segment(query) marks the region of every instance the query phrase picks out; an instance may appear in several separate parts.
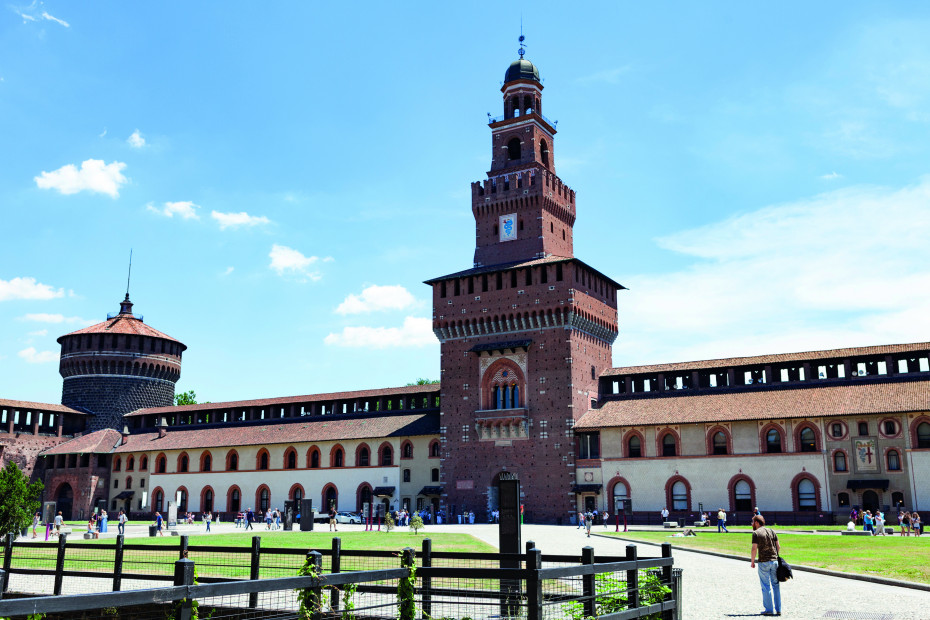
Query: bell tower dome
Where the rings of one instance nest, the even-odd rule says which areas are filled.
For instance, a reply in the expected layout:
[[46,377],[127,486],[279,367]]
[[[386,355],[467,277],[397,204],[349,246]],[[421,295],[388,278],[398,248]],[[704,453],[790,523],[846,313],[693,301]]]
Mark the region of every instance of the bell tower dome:
[[542,114],[542,85],[538,68],[523,56],[524,51],[521,46],[519,59],[511,63],[507,70],[501,91],[503,96],[503,115],[488,119],[492,137],[491,166],[485,181],[472,183],[472,208],[476,223],[476,243],[474,267],[487,266],[557,256],[568,258],[573,256],[572,228],[575,220],[575,193],[555,175],[554,140],[557,124]]

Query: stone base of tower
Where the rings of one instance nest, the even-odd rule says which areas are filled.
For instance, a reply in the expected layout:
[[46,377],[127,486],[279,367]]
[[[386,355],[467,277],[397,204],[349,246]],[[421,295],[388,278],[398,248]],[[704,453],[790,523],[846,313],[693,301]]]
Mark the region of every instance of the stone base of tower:
[[497,488],[495,482],[500,474],[505,471],[517,475],[520,481],[521,503],[524,507],[524,519],[526,523],[552,524],[567,524],[574,511],[574,496],[571,491],[574,480],[574,468],[568,467],[558,451],[540,441],[515,441],[513,446],[499,447],[490,442],[465,445],[453,452],[454,456],[444,462],[444,504],[452,522],[457,522],[457,516],[467,511],[475,513],[476,522],[487,523],[491,511],[498,507]]
[[123,423],[123,415],[141,408],[168,406],[173,405],[175,392],[175,381],[146,377],[96,375],[68,377],[63,380],[62,405],[86,410],[94,414],[88,420],[88,432],[109,428],[121,431]]

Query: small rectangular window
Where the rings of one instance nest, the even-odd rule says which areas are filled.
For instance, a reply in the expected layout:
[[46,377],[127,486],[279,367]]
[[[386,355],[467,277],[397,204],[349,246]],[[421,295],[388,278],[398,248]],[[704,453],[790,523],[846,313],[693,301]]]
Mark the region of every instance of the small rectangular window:
[[866,422],[858,422],[858,432],[859,436],[866,436],[869,434],[868,423]]
[[838,438],[843,436],[843,431],[842,424],[838,423],[833,423],[831,427],[831,433],[834,438]]
[[884,431],[885,435],[892,436],[896,434],[896,426],[895,422],[891,420],[884,421]]

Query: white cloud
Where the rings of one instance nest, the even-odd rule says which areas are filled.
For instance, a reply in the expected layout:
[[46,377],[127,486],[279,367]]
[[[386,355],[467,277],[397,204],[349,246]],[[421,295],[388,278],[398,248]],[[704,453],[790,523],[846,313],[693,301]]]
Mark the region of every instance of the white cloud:
[[233,273],[234,269],[234,267],[232,266],[228,266],[224,271],[222,275],[227,276]]
[[146,141],[137,128],[127,139],[127,143],[134,148],[141,148],[146,146]]
[[27,333],[28,336],[39,337],[44,337],[48,335],[48,329],[43,329],[34,331]]
[[20,320],[54,324],[75,324],[90,325],[95,322],[92,320],[74,316],[70,317],[66,317],[62,314],[44,313],[31,313],[23,316]]
[[176,215],[182,219],[200,219],[196,211],[200,207],[190,201],[179,201],[177,202],[165,202],[161,208],[155,206],[151,203],[147,205],[147,210],[167,217],[172,218]]
[[232,213],[222,213],[215,210],[211,212],[211,217],[218,222],[221,230],[228,228],[234,228],[244,226],[250,227],[260,225],[269,224],[270,220],[264,216],[256,216],[250,215],[246,212]]
[[27,277],[17,277],[8,281],[0,279],[0,301],[18,299],[47,300],[64,296],[64,290],[60,288],[56,290],[52,286],[44,284],[38,283],[35,278]]
[[106,136],[107,134],[107,128],[105,127],[102,132],[102,133],[99,134],[98,137],[102,138]]
[[843,177],[843,175],[834,171],[830,173],[822,175],[821,176],[820,178],[824,180],[835,180]]
[[41,15],[43,19],[57,23],[67,28],[70,28],[70,24],[67,22],[51,15],[47,12],[43,11]]
[[930,224],[930,176],[914,186],[899,189],[855,187],[834,191],[796,202],[774,206],[659,239],[659,246],[695,259],[688,267],[675,272],[632,276],[621,279],[631,290],[619,294],[620,316],[624,328],[614,350],[616,361],[627,364],[714,358],[763,353],[930,340]]
[[74,164],[69,164],[51,172],[43,172],[34,179],[38,187],[42,189],[54,189],[65,195],[72,194],[85,190],[98,193],[104,193],[114,198],[118,197],[120,186],[128,181],[121,171],[126,168],[126,164],[118,161],[108,164],[101,160],[88,159],[82,162],[80,170]]
[[402,310],[413,306],[416,302],[414,296],[404,287],[399,285],[383,286],[372,285],[364,289],[360,295],[351,294],[336,308],[335,312],[341,315],[366,313],[389,310]]
[[324,343],[333,346],[358,348],[358,347],[382,349],[392,347],[420,347],[438,343],[433,333],[431,320],[426,318],[406,317],[402,327],[370,327],[364,326],[344,327],[341,333],[331,333],[324,338]]
[[282,245],[274,244],[269,254],[271,261],[269,267],[280,275],[287,273],[303,275],[308,279],[316,281],[322,277],[319,272],[311,269],[318,262],[329,262],[333,260],[330,256],[322,259],[316,256],[306,256],[299,251]]
[[23,359],[28,363],[45,363],[58,361],[59,357],[59,352],[55,351],[38,351],[33,347],[29,347],[18,352],[18,356]]

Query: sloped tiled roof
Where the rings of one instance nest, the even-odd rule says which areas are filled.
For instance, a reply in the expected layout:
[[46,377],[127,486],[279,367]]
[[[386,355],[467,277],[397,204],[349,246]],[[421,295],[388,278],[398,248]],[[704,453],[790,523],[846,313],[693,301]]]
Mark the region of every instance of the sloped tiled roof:
[[135,416],[155,414],[184,413],[182,412],[228,409],[239,407],[251,407],[267,405],[283,405],[310,402],[327,402],[337,400],[360,399],[409,394],[417,395],[438,392],[440,388],[439,383],[422,385],[365,390],[281,397],[235,401],[203,403],[192,405],[155,407],[140,409],[126,415]]
[[58,404],[44,403],[6,399],[0,399],[0,407],[4,408],[26,410],[41,411],[87,415],[87,413],[73,408]]
[[717,359],[610,368],[601,375],[610,376],[706,369],[801,361],[805,361],[874,355],[881,355],[930,350],[930,342],[919,343],[860,347],[815,351]]
[[140,319],[130,314],[121,313],[100,323],[71,332],[56,339],[60,344],[65,337],[81,334],[120,334],[145,336],[159,338],[177,342],[183,350],[187,348],[183,343],[146,324]]
[[433,278],[423,282],[426,284],[432,284],[444,280],[477,275],[505,270],[530,267],[547,264],[553,264],[563,262],[576,262],[599,275],[621,290],[626,290],[626,287],[618,283],[598,270],[578,259],[573,257],[565,257],[554,255],[526,261],[520,261],[504,263],[492,265],[486,265],[446,275]]
[[605,402],[599,409],[588,411],[575,426],[576,430],[623,426],[638,426],[833,416],[860,414],[896,413],[916,411],[930,411],[930,381],[909,381],[775,390],[753,389],[738,392],[726,391],[664,397],[632,398]]
[[122,436],[120,432],[112,429],[104,429],[90,433],[63,443],[42,452],[42,455],[73,454],[110,453],[121,440]]
[[169,428],[166,437],[159,438],[157,433],[130,435],[126,444],[117,447],[116,453],[156,450],[211,448],[253,445],[288,444],[295,443],[430,435],[439,433],[438,414],[395,415],[380,414],[375,416],[315,416],[311,419],[284,420],[271,423],[214,427],[201,429]]

